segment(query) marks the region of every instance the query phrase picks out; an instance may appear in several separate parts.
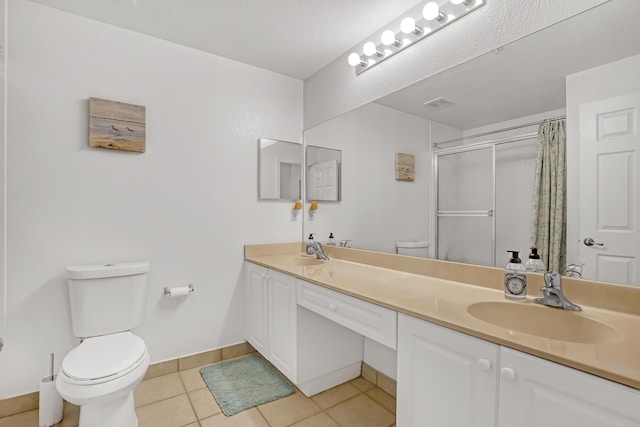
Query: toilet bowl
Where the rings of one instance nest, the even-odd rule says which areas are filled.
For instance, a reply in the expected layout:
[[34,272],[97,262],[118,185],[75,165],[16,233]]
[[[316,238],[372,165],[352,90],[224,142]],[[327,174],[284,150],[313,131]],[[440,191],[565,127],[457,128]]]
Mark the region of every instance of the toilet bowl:
[[396,243],[396,250],[398,254],[403,255],[418,257],[429,258],[429,249],[430,241],[400,241]]
[[137,427],[137,421],[133,396],[133,390],[142,380],[149,365],[150,358],[144,341],[130,332],[124,332],[97,337],[88,338],[70,352],[65,358],[56,380],[56,387],[63,398],[73,404],[80,406],[80,426],[106,426]]
[[66,267],[68,281],[73,333],[83,341],[65,356],[56,380],[56,388],[65,400],[80,407],[79,427],[137,427],[133,390],[142,380],[151,361],[145,342],[130,331],[142,323],[144,311],[149,264],[145,262]]

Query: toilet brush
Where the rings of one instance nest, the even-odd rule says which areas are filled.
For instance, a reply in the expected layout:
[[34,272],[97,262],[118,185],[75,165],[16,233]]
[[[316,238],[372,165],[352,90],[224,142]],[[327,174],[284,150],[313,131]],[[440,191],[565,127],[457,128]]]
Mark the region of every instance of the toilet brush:
[[55,382],[56,376],[54,373],[54,353],[50,353],[50,374],[44,377],[40,380],[39,401],[39,427],[47,427],[52,426],[58,423],[62,420],[63,410],[63,400],[56,388]]

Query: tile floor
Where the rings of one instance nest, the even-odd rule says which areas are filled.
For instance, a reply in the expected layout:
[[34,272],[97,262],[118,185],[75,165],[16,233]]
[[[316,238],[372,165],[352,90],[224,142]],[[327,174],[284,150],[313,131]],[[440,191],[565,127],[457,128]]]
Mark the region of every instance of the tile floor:
[[[395,427],[395,398],[361,377],[309,398],[297,390],[295,394],[245,411],[231,417],[224,416],[199,373],[199,367],[189,369],[145,380],[135,390],[136,409],[140,427],[349,427]],[[0,427],[38,427],[38,410],[36,410],[0,419]],[[66,404],[64,419],[56,427],[76,427],[78,423],[79,411],[77,407]]]

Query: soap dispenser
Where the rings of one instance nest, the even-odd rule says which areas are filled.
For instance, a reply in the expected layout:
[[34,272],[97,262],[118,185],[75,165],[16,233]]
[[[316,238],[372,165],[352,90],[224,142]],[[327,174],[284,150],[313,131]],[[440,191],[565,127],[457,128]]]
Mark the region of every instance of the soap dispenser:
[[526,301],[526,291],[527,283],[526,270],[519,257],[519,251],[506,251],[511,253],[512,255],[505,269],[504,290],[505,298],[515,301]]
[[329,239],[327,244],[332,246],[336,246],[336,244],[333,233],[331,232],[329,236]]
[[544,273],[545,269],[544,265],[540,259],[537,248],[531,246],[531,252],[528,259],[525,264],[525,268],[527,272]]

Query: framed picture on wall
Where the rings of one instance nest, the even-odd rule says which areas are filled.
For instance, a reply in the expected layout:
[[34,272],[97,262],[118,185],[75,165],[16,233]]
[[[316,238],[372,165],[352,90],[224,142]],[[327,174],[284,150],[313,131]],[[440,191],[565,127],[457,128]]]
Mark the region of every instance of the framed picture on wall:
[[100,148],[144,153],[146,148],[146,142],[145,138],[146,126],[145,107],[136,105],[96,98],[89,98],[89,146]]

